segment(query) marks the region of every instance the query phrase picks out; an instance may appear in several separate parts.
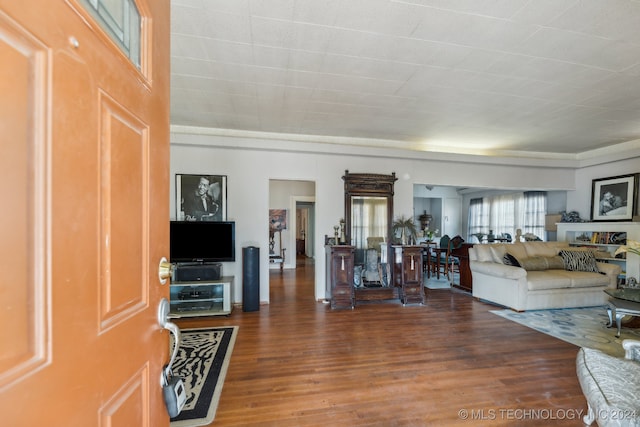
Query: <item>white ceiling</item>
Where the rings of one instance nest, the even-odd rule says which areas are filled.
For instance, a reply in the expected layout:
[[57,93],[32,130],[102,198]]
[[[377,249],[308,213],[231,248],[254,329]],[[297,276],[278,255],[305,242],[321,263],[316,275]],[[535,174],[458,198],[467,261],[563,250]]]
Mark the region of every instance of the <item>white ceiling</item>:
[[420,150],[485,154],[529,152],[573,154],[640,139],[640,1],[628,0],[171,0],[171,125],[312,136],[316,140]]

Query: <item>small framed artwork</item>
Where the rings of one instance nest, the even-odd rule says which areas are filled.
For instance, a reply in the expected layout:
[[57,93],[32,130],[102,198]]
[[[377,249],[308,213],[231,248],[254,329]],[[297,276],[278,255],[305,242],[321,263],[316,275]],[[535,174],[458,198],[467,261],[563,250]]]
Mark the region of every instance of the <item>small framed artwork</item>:
[[276,231],[280,231],[286,229],[287,229],[287,209],[269,209],[269,222],[270,230]]
[[178,221],[227,221],[227,176],[223,175],[198,175],[176,174],[176,217]]
[[591,221],[631,221],[634,215],[637,203],[638,193],[638,177],[640,174],[630,174],[626,175],[596,179],[592,180]]

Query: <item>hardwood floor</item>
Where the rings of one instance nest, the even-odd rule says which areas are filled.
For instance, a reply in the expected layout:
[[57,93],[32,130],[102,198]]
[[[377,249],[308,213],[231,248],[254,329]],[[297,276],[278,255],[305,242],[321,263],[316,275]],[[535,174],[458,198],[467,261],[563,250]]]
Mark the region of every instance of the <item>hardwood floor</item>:
[[239,325],[239,331],[213,426],[404,426],[541,425],[580,426],[587,407],[575,373],[577,347],[504,319],[489,312],[496,307],[475,300],[468,294],[454,290],[427,290],[425,306],[404,306],[394,303],[370,303],[359,305],[353,310],[332,311],[328,305],[314,300],[314,269],[312,263],[302,262],[297,270],[270,270],[271,304],[260,306],[260,311],[243,313],[241,305],[230,316],[180,321],[181,328],[215,325]]

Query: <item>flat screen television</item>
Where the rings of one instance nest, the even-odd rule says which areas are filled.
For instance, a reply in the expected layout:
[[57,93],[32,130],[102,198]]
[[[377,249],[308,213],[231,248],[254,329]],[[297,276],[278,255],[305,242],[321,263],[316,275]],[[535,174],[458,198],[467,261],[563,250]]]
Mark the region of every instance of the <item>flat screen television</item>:
[[235,261],[235,222],[231,221],[217,222],[170,221],[170,261],[175,263],[182,262],[222,262]]

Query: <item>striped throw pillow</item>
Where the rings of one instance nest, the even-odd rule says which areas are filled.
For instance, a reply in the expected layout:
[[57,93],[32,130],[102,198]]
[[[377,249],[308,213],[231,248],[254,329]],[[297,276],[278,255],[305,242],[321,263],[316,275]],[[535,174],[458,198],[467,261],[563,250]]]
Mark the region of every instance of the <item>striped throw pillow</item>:
[[565,270],[572,271],[599,272],[594,254],[590,251],[582,251],[560,250],[559,255],[563,258]]

